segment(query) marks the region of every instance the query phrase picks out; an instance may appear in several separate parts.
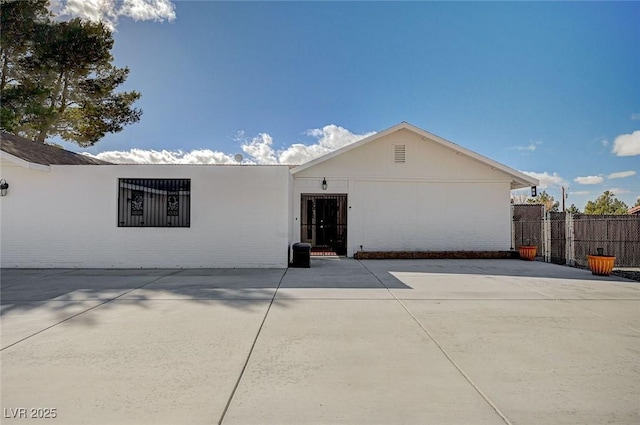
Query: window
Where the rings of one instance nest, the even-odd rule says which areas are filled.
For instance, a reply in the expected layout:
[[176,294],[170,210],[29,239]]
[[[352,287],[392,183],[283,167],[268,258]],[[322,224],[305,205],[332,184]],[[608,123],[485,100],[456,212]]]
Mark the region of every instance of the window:
[[406,152],[405,145],[394,145],[394,163],[405,163],[405,154]]
[[190,227],[190,179],[135,179],[123,178],[119,180],[118,203],[118,227]]

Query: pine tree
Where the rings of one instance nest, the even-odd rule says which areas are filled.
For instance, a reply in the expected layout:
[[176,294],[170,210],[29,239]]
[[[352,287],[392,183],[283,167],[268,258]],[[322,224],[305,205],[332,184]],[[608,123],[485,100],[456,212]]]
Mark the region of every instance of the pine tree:
[[1,125],[3,129],[43,143],[47,137],[58,135],[81,146],[92,146],[108,133],[121,131],[125,126],[139,121],[142,111],[131,106],[141,97],[137,91],[116,92],[117,87],[124,83],[129,73],[128,68],[113,67],[111,51],[114,42],[110,30],[102,24],[75,19],[64,22],[54,21],[46,11],[47,0],[2,0],[2,26]]
[[538,193],[536,197],[527,199],[527,203],[532,204],[544,204],[547,211],[558,212],[559,210],[559,202],[554,200],[553,196],[544,191]]
[[571,204],[571,206],[566,209],[567,212],[573,215],[578,214],[580,214],[580,211],[577,206],[574,205],[576,204]]
[[609,191],[606,191],[594,201],[588,201],[583,212],[586,214],[596,215],[615,214],[628,214],[628,207],[624,202],[617,199],[613,193]]

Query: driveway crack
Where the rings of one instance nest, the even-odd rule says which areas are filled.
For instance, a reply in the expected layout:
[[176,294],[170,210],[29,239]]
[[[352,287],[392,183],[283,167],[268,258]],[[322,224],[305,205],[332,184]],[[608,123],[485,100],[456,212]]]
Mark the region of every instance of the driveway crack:
[[1,352],[37,335],[57,326],[63,323],[73,319],[92,310],[96,309],[108,303],[124,296],[134,291],[142,288],[156,282],[161,279],[178,273],[182,271],[182,269],[178,269],[170,273],[162,275],[155,279],[151,281],[129,290],[124,292],[113,298],[108,299],[94,306],[73,315],[40,330],[17,341],[7,346],[0,349]]
[[258,340],[272,306],[273,305],[279,289],[288,270],[288,267],[284,272],[280,279],[268,306],[264,316],[254,339],[239,375],[233,388],[218,422],[218,425],[222,424],[232,401],[236,393],[240,383],[243,377]]
[[362,261],[358,260],[363,267],[380,282],[380,283],[393,297],[414,321],[426,335],[436,346],[442,353],[445,357],[461,375],[474,389],[507,425],[514,425],[498,407],[479,387],[443,347],[432,334],[408,308],[379,277],[370,270]]

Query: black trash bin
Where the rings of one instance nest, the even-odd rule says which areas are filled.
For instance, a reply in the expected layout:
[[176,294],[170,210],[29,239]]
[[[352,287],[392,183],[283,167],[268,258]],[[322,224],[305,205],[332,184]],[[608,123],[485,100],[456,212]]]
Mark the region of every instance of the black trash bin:
[[306,268],[310,268],[310,258],[311,244],[307,243],[294,243],[292,247],[293,252],[293,256],[292,261],[290,265],[291,267]]

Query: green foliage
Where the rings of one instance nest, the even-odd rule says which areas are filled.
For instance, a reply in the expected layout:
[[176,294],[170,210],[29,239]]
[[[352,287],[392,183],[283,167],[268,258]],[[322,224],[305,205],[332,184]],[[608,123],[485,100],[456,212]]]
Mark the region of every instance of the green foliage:
[[53,21],[46,10],[48,0],[28,0],[20,1],[2,0],[2,26],[1,127],[6,130],[42,142],[49,136],[59,135],[66,140],[75,142],[82,146],[92,146],[107,133],[121,131],[124,126],[139,121],[142,112],[131,105],[141,97],[137,91],[116,92],[117,87],[125,82],[129,72],[128,68],[117,68],[111,65],[113,41],[111,31],[102,24],[75,19],[65,22]]
[[576,204],[571,204],[571,206],[566,209],[567,212],[573,215],[575,214],[579,214],[581,213],[577,206],[574,205]]
[[635,204],[634,203],[634,207],[640,206],[640,197],[638,197]]
[[628,207],[624,202],[617,199],[613,193],[609,191],[606,191],[594,201],[588,201],[583,212],[586,214],[596,215],[615,214],[628,214]]
[[48,0],[32,0],[20,1],[0,0],[0,80],[1,106],[0,116],[2,128],[11,130],[18,125],[20,116],[35,113],[30,106],[34,103],[25,99],[32,99],[42,93],[38,87],[27,87],[19,83],[24,78],[25,70],[21,63],[29,56],[35,35],[42,29],[43,23],[49,19],[47,8]]
[[19,79],[19,60],[24,58],[30,50],[34,37],[40,30],[43,24],[49,20],[48,0],[25,0],[21,1],[9,0],[0,0],[0,53],[1,67],[0,90],[4,90],[6,85]]
[[547,211],[559,212],[559,202],[555,201],[553,197],[545,191],[543,191],[538,193],[536,197],[527,199],[527,203],[532,204],[544,204]]

